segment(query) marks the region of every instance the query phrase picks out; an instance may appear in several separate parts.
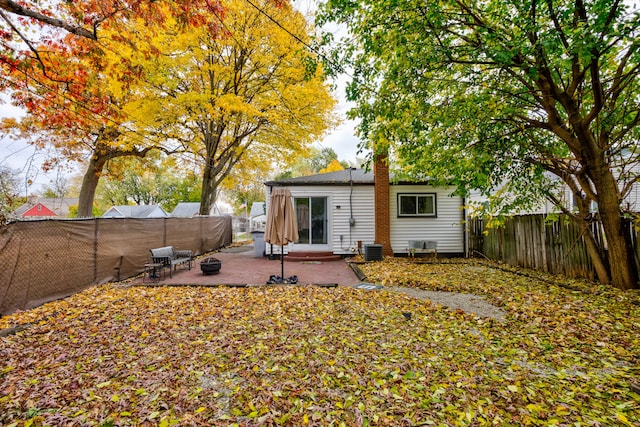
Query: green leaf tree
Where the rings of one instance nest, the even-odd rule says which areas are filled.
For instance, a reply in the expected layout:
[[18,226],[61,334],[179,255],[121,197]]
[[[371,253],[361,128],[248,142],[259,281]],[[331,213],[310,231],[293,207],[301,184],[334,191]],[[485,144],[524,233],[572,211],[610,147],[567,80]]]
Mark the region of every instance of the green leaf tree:
[[288,169],[278,174],[275,179],[285,179],[293,177],[304,176],[334,171],[351,167],[347,161],[339,161],[338,156],[332,148],[326,147],[322,148],[312,147],[309,150],[299,153],[299,155]]
[[170,158],[163,161],[156,158],[154,162],[151,155],[146,158],[125,157],[110,163],[109,168],[108,179],[102,180],[96,191],[96,198],[105,209],[114,205],[161,205],[165,211],[171,212],[179,202],[196,202],[200,200],[200,178],[196,172],[189,170],[181,165],[173,164]]
[[[627,227],[625,198],[637,183],[640,106],[640,17],[623,2],[615,0],[572,0],[550,1],[526,0],[521,2],[450,0],[427,2],[411,0],[389,1],[385,0],[361,1],[329,0],[324,6],[318,23],[333,21],[347,25],[350,39],[337,50],[354,75],[346,94],[357,104],[351,114],[360,117],[359,133],[378,152],[388,151],[402,175],[428,175],[442,182],[454,182],[462,194],[478,188],[489,194],[500,188],[526,201],[531,189],[537,189],[580,225],[599,280],[624,289],[636,287],[638,277]],[[549,176],[571,189],[577,210],[570,210],[551,189]],[[589,209],[595,203],[606,237],[606,245],[595,240],[590,228],[595,217]]]
[[231,202],[237,211],[245,211],[239,207],[243,206],[249,208],[256,202],[265,202],[266,196],[264,182],[268,180],[268,174],[269,170],[265,168],[264,163],[250,161],[254,156],[247,156],[239,161],[234,169],[223,181],[220,187],[220,194],[224,195],[226,199]]
[[3,165],[0,165],[0,225],[4,225],[9,214],[18,207],[20,203],[24,202],[24,198],[19,197],[19,172]]

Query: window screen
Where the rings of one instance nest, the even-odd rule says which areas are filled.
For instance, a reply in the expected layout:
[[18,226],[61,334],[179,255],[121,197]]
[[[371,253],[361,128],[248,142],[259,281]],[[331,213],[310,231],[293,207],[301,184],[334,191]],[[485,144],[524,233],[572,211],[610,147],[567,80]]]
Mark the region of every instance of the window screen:
[[398,216],[436,216],[436,196],[432,193],[420,193],[416,194],[398,194]]

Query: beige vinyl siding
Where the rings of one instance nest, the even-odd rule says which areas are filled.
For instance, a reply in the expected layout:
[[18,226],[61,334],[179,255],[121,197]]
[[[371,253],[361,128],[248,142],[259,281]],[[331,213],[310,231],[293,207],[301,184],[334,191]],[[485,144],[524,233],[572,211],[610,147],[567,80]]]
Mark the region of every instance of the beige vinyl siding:
[[[462,198],[455,196],[450,196],[454,188],[436,188],[424,185],[400,185],[391,185],[390,196],[390,214],[391,244],[394,253],[407,253],[408,240],[434,240],[438,242],[438,253],[464,254],[464,226],[462,218]],[[398,217],[398,193],[414,194],[427,193],[436,193],[436,217]]]

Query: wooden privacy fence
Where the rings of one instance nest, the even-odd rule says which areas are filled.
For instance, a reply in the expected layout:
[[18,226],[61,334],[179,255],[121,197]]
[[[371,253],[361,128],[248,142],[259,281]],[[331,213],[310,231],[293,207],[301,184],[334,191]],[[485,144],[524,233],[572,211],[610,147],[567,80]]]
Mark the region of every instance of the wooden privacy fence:
[[[583,231],[576,224],[571,223],[563,214],[551,221],[545,214],[515,216],[509,218],[503,227],[486,229],[483,218],[477,218],[469,220],[469,242],[471,254],[481,254],[490,259],[504,262],[511,265],[540,270],[555,274],[562,274],[572,277],[595,279],[595,271],[584,242]],[[607,247],[601,223],[596,221],[591,224],[591,230],[601,247]],[[634,243],[637,264],[639,258],[637,233],[629,221],[628,230]],[[604,255],[605,261],[607,255],[606,250]]]
[[74,220],[55,220],[16,222],[0,228],[0,316],[19,310],[29,309],[49,301],[68,296],[96,284],[129,278],[142,272],[145,264],[149,259],[149,249],[169,245],[179,249],[190,249],[197,255],[217,249],[232,242],[232,217],[202,217],[191,218],[163,218],[145,219],[117,218]]

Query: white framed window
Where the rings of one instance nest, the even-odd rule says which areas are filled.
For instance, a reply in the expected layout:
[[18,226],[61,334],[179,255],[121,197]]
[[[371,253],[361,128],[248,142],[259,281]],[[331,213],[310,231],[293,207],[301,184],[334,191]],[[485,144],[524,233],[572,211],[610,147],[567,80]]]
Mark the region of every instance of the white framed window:
[[398,193],[398,217],[437,217],[436,204],[436,193]]

